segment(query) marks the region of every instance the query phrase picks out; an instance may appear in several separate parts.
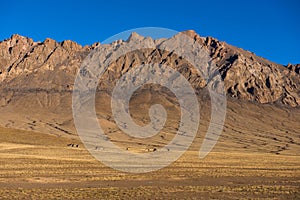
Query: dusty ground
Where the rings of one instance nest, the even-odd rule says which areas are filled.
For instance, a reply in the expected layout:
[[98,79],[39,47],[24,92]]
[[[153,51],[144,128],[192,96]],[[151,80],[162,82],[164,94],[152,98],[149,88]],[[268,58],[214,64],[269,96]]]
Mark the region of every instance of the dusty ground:
[[[224,130],[217,144],[211,153],[203,159],[199,159],[198,153],[209,122],[209,108],[201,104],[201,122],[198,133],[190,149],[178,160],[169,166],[154,172],[142,174],[123,173],[107,167],[92,157],[84,148],[74,130],[72,123],[71,110],[66,110],[65,114],[45,113],[30,106],[31,112],[21,112],[21,108],[14,107],[14,112],[7,108],[1,110],[0,122],[7,128],[0,128],[0,199],[148,199],[283,199],[300,199],[300,110],[281,107],[273,105],[265,105],[229,100]],[[141,125],[149,122],[147,105],[152,105],[157,102],[162,103],[167,110],[169,116],[164,129],[158,135],[143,141],[129,137],[121,133],[112,119],[107,101],[98,101],[96,107],[100,123],[110,139],[122,148],[142,152],[148,148],[160,148],[173,138],[178,126],[178,108],[172,100],[168,100],[168,96],[152,96],[146,92],[145,96],[133,98],[131,102],[131,113],[134,120]],[[67,144],[76,144],[80,147],[71,147]],[[21,115],[30,116],[25,118]],[[31,131],[19,130],[26,129]]]
[[[177,161],[168,167],[155,172],[143,174],[131,174],[119,172],[105,166],[93,158],[83,147],[79,141],[73,139],[11,129],[0,128],[0,158],[1,162],[0,179],[0,193],[1,199],[105,199],[109,198],[116,199],[132,198],[137,199],[205,199],[209,198],[220,199],[250,199],[255,198],[300,199],[300,162],[299,155],[278,155],[270,153],[253,153],[245,151],[217,151],[222,148],[222,142],[204,159],[198,159],[198,151],[192,150],[188,151]],[[79,148],[66,146],[70,143],[79,144]]]

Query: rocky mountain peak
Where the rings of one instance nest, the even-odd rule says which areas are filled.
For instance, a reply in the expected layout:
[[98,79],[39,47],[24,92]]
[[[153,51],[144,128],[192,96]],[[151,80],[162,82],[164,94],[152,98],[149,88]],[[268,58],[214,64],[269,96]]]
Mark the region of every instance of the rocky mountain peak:
[[46,38],[43,42],[44,45],[49,47],[53,47],[52,48],[58,45],[58,43],[54,40],[50,38]]
[[144,38],[144,36],[142,36],[135,32],[132,32],[127,41],[128,42],[138,41],[142,41]]
[[[83,60],[91,50],[97,47],[103,48],[104,51],[113,50],[115,46],[121,45],[141,43],[150,43],[157,46],[172,39],[165,38],[154,40],[151,38],[142,36],[136,33],[132,33],[126,42],[122,40],[116,41],[111,44],[100,45],[100,43],[96,43],[90,46],[83,47],[75,42],[68,40],[59,43],[54,40],[48,38],[43,42],[33,42],[33,40],[23,36],[15,35],[8,39],[0,42],[0,90],[4,88],[28,88],[33,91],[37,88],[50,88],[54,89],[63,88],[68,84],[68,89],[72,89],[71,85],[73,85],[76,74]],[[290,65],[285,66],[274,63],[258,56],[251,52],[235,47],[211,37],[202,38],[194,31],[190,30],[183,33],[195,39],[195,41],[200,42],[210,55],[211,61],[215,63],[224,81],[227,94],[233,98],[262,103],[278,103],[290,106],[295,107],[300,105],[300,65]],[[145,49],[143,52],[125,56],[120,58],[116,63],[112,63],[107,73],[104,74],[107,88],[123,74],[131,68],[142,63],[156,62],[160,64],[166,64],[178,70],[198,89],[205,87],[205,83],[199,79],[199,74],[196,74],[192,67],[181,58],[176,57],[171,54],[157,50],[149,50]]]
[[181,33],[188,35],[186,36],[188,36],[194,39],[195,40],[199,40],[201,38],[200,35],[199,35],[193,30],[188,30]]
[[24,44],[27,43],[29,44],[33,43],[33,40],[30,38],[23,36],[22,36],[18,34],[14,34],[6,41],[9,41],[12,46],[15,45],[22,43]]
[[294,64],[294,65],[289,63],[286,67],[293,72],[298,73],[296,74],[300,74],[300,64]]
[[70,40],[66,40],[62,42],[61,41],[61,46],[68,50],[69,51],[78,51],[83,48],[82,47],[82,46],[78,44],[77,43]]

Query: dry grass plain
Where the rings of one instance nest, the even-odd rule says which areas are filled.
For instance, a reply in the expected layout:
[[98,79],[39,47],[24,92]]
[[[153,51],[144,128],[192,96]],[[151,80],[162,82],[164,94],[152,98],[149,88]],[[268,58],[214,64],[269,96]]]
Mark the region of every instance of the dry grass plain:
[[219,199],[239,199],[260,198],[293,199],[300,198],[299,188],[300,166],[299,156],[284,155],[273,155],[260,153],[230,152],[213,152],[203,160],[198,159],[198,151],[188,151],[177,161],[170,166],[155,172],[143,174],[129,174],[116,171],[105,166],[91,157],[83,147],[75,148],[66,147],[66,143],[71,142],[66,138],[59,138],[55,136],[47,136],[41,137],[41,134],[8,129],[1,129],[1,135],[0,158],[1,162],[0,181],[0,193],[1,199],[112,199],[122,199],[126,198],[141,199],[202,199],[212,198]]
[[[36,121],[36,131],[28,131],[11,128],[0,128],[0,199],[300,199],[300,109],[289,109],[272,105],[261,105],[230,100],[228,104],[227,115],[223,132],[217,144],[211,153],[203,159],[199,159],[199,149],[208,124],[209,109],[202,105],[201,110],[201,122],[198,134],[190,148],[181,158],[167,167],[151,173],[137,174],[123,173],[110,168],[95,160],[84,147],[76,135],[39,133],[39,122],[46,119],[31,119]],[[104,111],[98,113],[100,123],[111,140],[122,147],[135,151],[162,146],[173,137],[177,127],[173,125],[178,121],[177,108],[163,99],[150,98],[132,99],[133,110],[131,114],[138,123],[145,124],[149,121],[147,114],[140,111],[149,109],[141,101],[148,101],[149,105],[157,102],[165,102],[165,107],[170,107],[168,111],[169,117],[165,127],[159,135],[143,142],[122,135],[113,122],[109,108],[105,103],[99,103],[97,109]],[[59,130],[64,129],[72,130],[72,128],[61,126],[63,119],[57,118]],[[79,144],[79,147],[67,147],[70,143]]]

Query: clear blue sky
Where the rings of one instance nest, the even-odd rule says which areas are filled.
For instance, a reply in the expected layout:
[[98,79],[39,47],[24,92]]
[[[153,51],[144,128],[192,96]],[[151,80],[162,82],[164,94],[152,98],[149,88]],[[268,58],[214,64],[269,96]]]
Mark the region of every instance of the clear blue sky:
[[54,0],[22,1],[0,0],[1,13],[0,40],[7,38],[16,33],[42,41],[48,37],[61,41],[67,39],[73,40],[83,45],[93,43],[97,41],[102,41],[113,35],[126,30],[141,27],[162,27],[181,31],[193,29],[202,36],[212,36],[228,43],[251,51],[272,61],[283,64],[292,63],[300,63],[300,0],[276,0],[232,1],[228,0],[218,1],[190,1],[186,0],[176,1],[151,0],[129,1],[114,1],[110,0],[98,1],[72,1]]

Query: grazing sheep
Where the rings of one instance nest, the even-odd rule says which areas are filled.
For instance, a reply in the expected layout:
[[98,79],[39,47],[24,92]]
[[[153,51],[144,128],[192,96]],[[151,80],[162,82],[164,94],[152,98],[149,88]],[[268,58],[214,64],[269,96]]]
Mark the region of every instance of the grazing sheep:
[[104,148],[102,147],[97,146],[96,145],[95,150],[104,150]]
[[154,152],[158,150],[155,148],[147,148],[146,151],[149,152]]
[[79,145],[80,144],[78,144],[71,143],[66,145],[69,147],[77,147],[78,149]]

